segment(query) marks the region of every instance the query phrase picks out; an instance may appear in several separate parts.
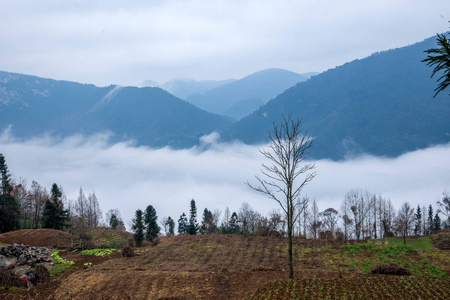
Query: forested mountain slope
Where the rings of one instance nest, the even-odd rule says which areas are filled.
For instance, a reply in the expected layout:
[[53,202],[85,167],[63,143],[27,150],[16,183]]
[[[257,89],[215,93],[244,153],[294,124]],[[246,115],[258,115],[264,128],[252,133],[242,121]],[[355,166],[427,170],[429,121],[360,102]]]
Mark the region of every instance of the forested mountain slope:
[[436,38],[432,37],[422,42],[402,48],[376,53],[367,58],[350,62],[320,74],[289,89],[247,117],[235,124],[221,137],[228,141],[237,139],[247,143],[254,144],[268,141],[268,132],[272,129],[272,121],[281,122],[283,114],[302,118],[303,126],[314,139],[314,146],[311,155],[316,158],[342,159],[356,154],[365,153],[381,156],[396,156],[406,152],[424,148],[436,144],[450,143],[450,98],[447,92],[441,93],[433,100],[436,78],[430,79],[431,69],[421,62],[426,56],[424,50],[436,47]]

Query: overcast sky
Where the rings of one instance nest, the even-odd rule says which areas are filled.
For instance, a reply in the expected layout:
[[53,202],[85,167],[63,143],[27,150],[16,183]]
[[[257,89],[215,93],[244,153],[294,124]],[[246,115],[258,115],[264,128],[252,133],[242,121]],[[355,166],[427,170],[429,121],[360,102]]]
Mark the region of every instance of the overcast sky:
[[320,72],[352,60],[365,57],[375,52],[408,45],[448,30],[450,17],[450,2],[446,0],[377,0],[373,1],[341,0],[238,0],[209,1],[192,0],[140,1],[88,0],[72,1],[50,0],[31,1],[23,0],[0,0],[0,70],[101,85],[117,84],[122,85],[137,85],[147,79],[162,83],[175,77],[186,77],[198,80],[211,79],[241,78],[251,73],[268,68],[282,68],[301,73],[315,71]]
[[[256,183],[254,176],[260,174],[261,163],[265,162],[258,149],[264,146],[253,146],[238,144],[213,144],[209,151],[201,151],[197,148],[183,150],[151,149],[144,147],[133,147],[125,143],[111,145],[104,135],[88,137],[77,136],[57,141],[50,138],[37,138],[22,142],[4,133],[0,137],[0,148],[5,157],[10,171],[15,179],[21,178],[26,179],[29,186],[34,179],[49,190],[53,182],[62,186],[68,198],[76,200],[81,186],[86,195],[95,191],[104,214],[113,207],[120,210],[128,228],[136,210],[145,209],[147,205],[153,205],[159,217],[170,216],[177,221],[182,212],[189,213],[190,199],[196,199],[199,219],[205,207],[211,210],[218,209],[223,212],[227,206],[233,211],[238,211],[243,202],[247,202],[256,210],[264,214],[279,208],[277,203],[250,189],[244,182]],[[441,199],[442,192],[450,190],[450,144],[404,154],[396,159],[364,157],[338,162],[323,160],[315,161],[317,176],[302,192],[311,199],[316,199],[321,210],[331,207],[339,210],[346,193],[353,189],[367,189],[370,193],[390,198],[397,209],[406,201],[413,205],[436,205],[436,201]]]

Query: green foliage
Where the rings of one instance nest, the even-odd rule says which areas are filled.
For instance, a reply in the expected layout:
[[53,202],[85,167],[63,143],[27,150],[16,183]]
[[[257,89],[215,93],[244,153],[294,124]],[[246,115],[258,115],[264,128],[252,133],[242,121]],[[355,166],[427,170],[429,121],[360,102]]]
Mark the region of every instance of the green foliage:
[[1,178],[0,187],[0,233],[6,232],[18,229],[20,228],[20,209],[19,204],[17,200],[13,195],[13,188],[10,181],[10,176],[8,168],[6,164],[5,157],[0,152],[0,172]]
[[63,209],[63,204],[60,198],[62,195],[62,193],[57,185],[54,182],[51,189],[51,199],[46,201],[44,207],[42,215],[42,228],[49,228],[58,230],[62,230],[68,226],[69,216],[69,211]]
[[64,259],[59,256],[59,251],[56,251],[51,254],[52,259],[53,257],[57,263],[52,267],[49,269],[49,273],[51,277],[61,275],[70,270],[74,264],[74,262],[72,261],[68,261]]
[[429,265],[427,269],[430,276],[431,277],[436,277],[434,278],[441,277],[450,277],[444,271],[440,270],[437,266],[433,265]]
[[437,34],[437,42],[440,48],[435,48],[429,49],[425,51],[428,55],[426,59],[422,62],[426,62],[428,67],[434,67],[431,77],[432,77],[438,73],[441,75],[438,79],[438,85],[435,90],[436,92],[434,96],[435,97],[442,91],[446,89],[450,84],[450,42],[444,34]]
[[190,213],[189,222],[187,228],[187,233],[191,235],[197,235],[199,231],[199,226],[197,222],[197,211],[196,204],[194,199],[192,199],[190,203]]
[[208,234],[215,233],[217,230],[217,228],[214,222],[214,217],[212,212],[206,208],[205,207],[203,214],[202,224],[200,228],[200,233],[203,234]]
[[107,249],[96,249],[84,250],[80,252],[80,254],[85,255],[92,255],[104,257],[109,256],[115,251],[119,251],[116,249],[111,248]]
[[109,220],[109,224],[112,229],[116,230],[116,229],[119,224],[119,220],[115,214],[112,214]]
[[173,236],[174,235],[174,231],[175,223],[173,219],[169,216],[166,222],[166,224],[168,227],[168,234]]
[[135,217],[132,221],[132,229],[134,233],[134,238],[137,247],[141,247],[142,243],[144,239],[144,231],[143,214],[142,210],[138,209],[135,213]]
[[57,264],[55,265],[49,269],[50,278],[51,277],[55,277],[63,274],[72,269],[72,266],[67,264]]
[[58,264],[62,264],[72,266],[70,265],[74,265],[74,262],[72,261],[68,261],[64,259],[59,256],[59,251],[56,251],[51,254],[51,257],[55,259]]
[[186,214],[183,212],[178,221],[178,233],[181,234],[186,234],[188,230],[188,222]]
[[158,236],[160,232],[160,228],[157,223],[157,216],[156,211],[152,205],[148,205],[145,211],[144,218],[144,223],[146,228],[145,235],[145,239],[151,242]]

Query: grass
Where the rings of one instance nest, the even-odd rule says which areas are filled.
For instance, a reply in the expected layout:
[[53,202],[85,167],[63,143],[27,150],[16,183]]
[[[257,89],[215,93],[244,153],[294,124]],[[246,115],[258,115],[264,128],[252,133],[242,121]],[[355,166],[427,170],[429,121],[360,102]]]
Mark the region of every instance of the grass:
[[91,255],[100,256],[104,257],[109,256],[115,251],[117,251],[117,249],[112,248],[108,248],[106,249],[96,249],[84,250],[79,254],[86,255]]
[[55,265],[49,269],[50,278],[51,277],[56,277],[62,275],[72,269],[72,266],[67,264],[57,264]]
[[321,278],[289,280],[285,279],[275,281],[263,286],[250,296],[243,298],[248,300],[277,299],[448,299],[450,296],[450,292],[448,288],[449,279],[429,279],[409,277],[386,276],[384,277],[368,277],[347,279],[341,278],[332,280]]

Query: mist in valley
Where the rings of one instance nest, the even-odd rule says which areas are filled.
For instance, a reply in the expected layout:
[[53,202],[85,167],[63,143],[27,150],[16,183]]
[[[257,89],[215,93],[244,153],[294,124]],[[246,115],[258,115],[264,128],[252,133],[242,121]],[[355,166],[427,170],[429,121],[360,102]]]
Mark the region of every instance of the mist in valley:
[[[189,214],[189,200],[195,199],[199,214],[206,208],[210,210],[219,209],[223,213],[227,207],[232,211],[238,211],[243,202],[249,203],[252,208],[264,215],[280,208],[277,203],[250,189],[244,182],[255,182],[254,175],[260,175],[261,163],[267,163],[258,151],[267,145],[250,146],[240,143],[220,143],[217,134],[204,137],[200,146],[182,150],[174,150],[167,147],[158,149],[134,146],[132,142],[110,143],[108,134],[100,134],[88,137],[79,135],[63,139],[44,137],[22,140],[13,136],[10,131],[4,131],[0,139],[0,145],[14,179],[24,178],[29,185],[33,179],[49,190],[53,183],[61,185],[68,199],[77,200],[80,186],[86,194],[96,192],[103,213],[114,208],[119,208],[128,231],[136,209],[144,209],[150,204],[155,207],[159,218],[170,216],[176,221],[183,212]],[[321,160],[315,161],[317,177],[306,186],[302,194],[316,200],[320,210],[332,207],[338,210],[346,193],[352,189],[367,189],[370,193],[389,198],[397,209],[405,202],[409,202],[413,207],[432,204],[441,198],[442,192],[449,189],[450,175],[450,144],[407,153],[396,158],[361,156],[342,161]]]

